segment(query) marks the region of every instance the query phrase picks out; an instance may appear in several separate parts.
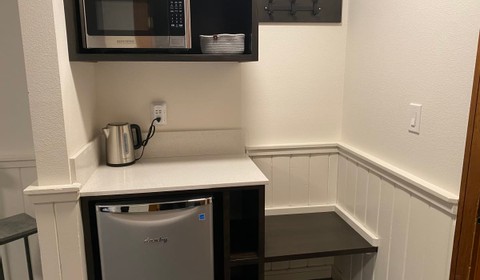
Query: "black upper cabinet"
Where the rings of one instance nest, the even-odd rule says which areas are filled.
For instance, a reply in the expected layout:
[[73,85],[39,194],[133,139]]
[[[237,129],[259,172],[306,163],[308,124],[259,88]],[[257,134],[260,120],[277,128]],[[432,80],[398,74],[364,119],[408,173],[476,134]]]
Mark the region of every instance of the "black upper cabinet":
[[[143,49],[87,49],[83,47],[79,12],[80,6],[78,0],[64,0],[67,32],[69,55],[71,61],[258,61],[258,26],[256,0],[190,0],[191,11],[192,48],[185,50]],[[211,35],[221,33],[245,33],[245,52],[242,54],[201,54],[200,41],[199,35]]]

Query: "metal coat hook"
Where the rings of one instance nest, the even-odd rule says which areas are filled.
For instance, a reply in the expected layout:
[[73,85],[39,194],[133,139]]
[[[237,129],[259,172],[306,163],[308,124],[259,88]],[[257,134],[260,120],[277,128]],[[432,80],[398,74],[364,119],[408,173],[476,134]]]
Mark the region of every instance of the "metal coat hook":
[[272,15],[274,11],[271,8],[271,6],[273,2],[273,0],[269,0],[267,6],[264,7],[264,9],[268,14],[269,15],[271,16]]
[[290,14],[293,16],[296,14],[297,10],[295,5],[296,1],[297,0],[291,0],[291,3]]
[[312,7],[313,15],[315,16],[319,14],[322,9],[322,8],[317,6],[318,2],[318,0],[313,0],[313,9]]

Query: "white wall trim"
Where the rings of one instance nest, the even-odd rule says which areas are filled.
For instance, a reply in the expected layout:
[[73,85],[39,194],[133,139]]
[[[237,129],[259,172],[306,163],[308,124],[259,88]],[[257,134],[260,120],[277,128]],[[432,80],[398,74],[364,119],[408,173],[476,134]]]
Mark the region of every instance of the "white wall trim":
[[265,279],[268,280],[293,280],[293,279],[297,280],[302,279],[300,280],[307,279],[322,279],[329,278],[332,274],[332,265],[324,265],[322,266],[317,266],[301,268],[290,268],[282,270],[273,270],[265,271]]
[[33,158],[27,157],[29,158],[22,158],[20,157],[18,158],[0,159],[0,169],[16,168],[35,167],[36,165],[35,159]]
[[39,186],[32,185],[28,187],[24,190],[24,194],[29,196],[32,203],[37,204],[47,203],[64,202],[69,202],[78,201],[79,197],[79,191],[82,185],[78,183],[73,184],[61,185]]
[[266,208],[265,211],[265,215],[268,216],[278,215],[299,214],[311,213],[330,212],[335,211],[336,207],[336,206],[332,204],[333,205],[318,205],[300,206],[284,207]]
[[267,146],[247,146],[246,151],[249,156],[260,156],[283,155],[295,155],[318,154],[333,154],[338,153],[337,143],[320,143],[318,144],[307,144],[289,145]]
[[334,211],[350,226],[359,234],[373,246],[377,246],[377,248],[380,244],[380,240],[378,236],[369,230],[361,223],[354,217],[347,212],[344,208],[337,204],[335,207]]
[[85,145],[74,155],[69,159],[71,167],[72,179],[73,182],[77,182],[83,185],[90,177],[100,164],[101,142],[102,136],[97,136],[96,138]]
[[458,196],[447,191],[438,186],[424,180],[418,177],[392,165],[368,154],[347,145],[339,143],[338,146],[340,154],[371,170],[375,171],[380,175],[406,191],[413,194],[437,207],[442,210],[454,215],[456,215],[458,207]]
[[245,148],[248,155],[253,157],[258,156],[289,155],[298,154],[327,154],[338,153],[373,171],[405,190],[430,203],[440,209],[452,215],[456,215],[458,206],[458,195],[449,192],[438,186],[424,180],[395,166],[343,143],[315,143],[310,144],[287,145],[281,146],[250,146]]

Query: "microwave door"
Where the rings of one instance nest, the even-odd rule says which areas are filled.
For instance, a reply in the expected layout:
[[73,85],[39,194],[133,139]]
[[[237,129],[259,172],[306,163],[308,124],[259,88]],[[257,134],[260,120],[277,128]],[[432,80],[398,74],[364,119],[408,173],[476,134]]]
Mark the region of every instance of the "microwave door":
[[169,47],[169,27],[168,22],[169,8],[168,4],[169,0],[84,0],[84,45],[87,48],[164,48]]

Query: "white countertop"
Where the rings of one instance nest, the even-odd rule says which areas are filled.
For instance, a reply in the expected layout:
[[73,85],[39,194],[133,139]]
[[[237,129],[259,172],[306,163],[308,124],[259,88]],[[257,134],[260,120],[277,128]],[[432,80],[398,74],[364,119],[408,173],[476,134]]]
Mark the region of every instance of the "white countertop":
[[214,157],[187,157],[143,159],[133,165],[122,167],[99,166],[86,183],[80,190],[80,196],[95,196],[174,191],[243,186],[264,185],[269,181],[248,156],[216,156]]

